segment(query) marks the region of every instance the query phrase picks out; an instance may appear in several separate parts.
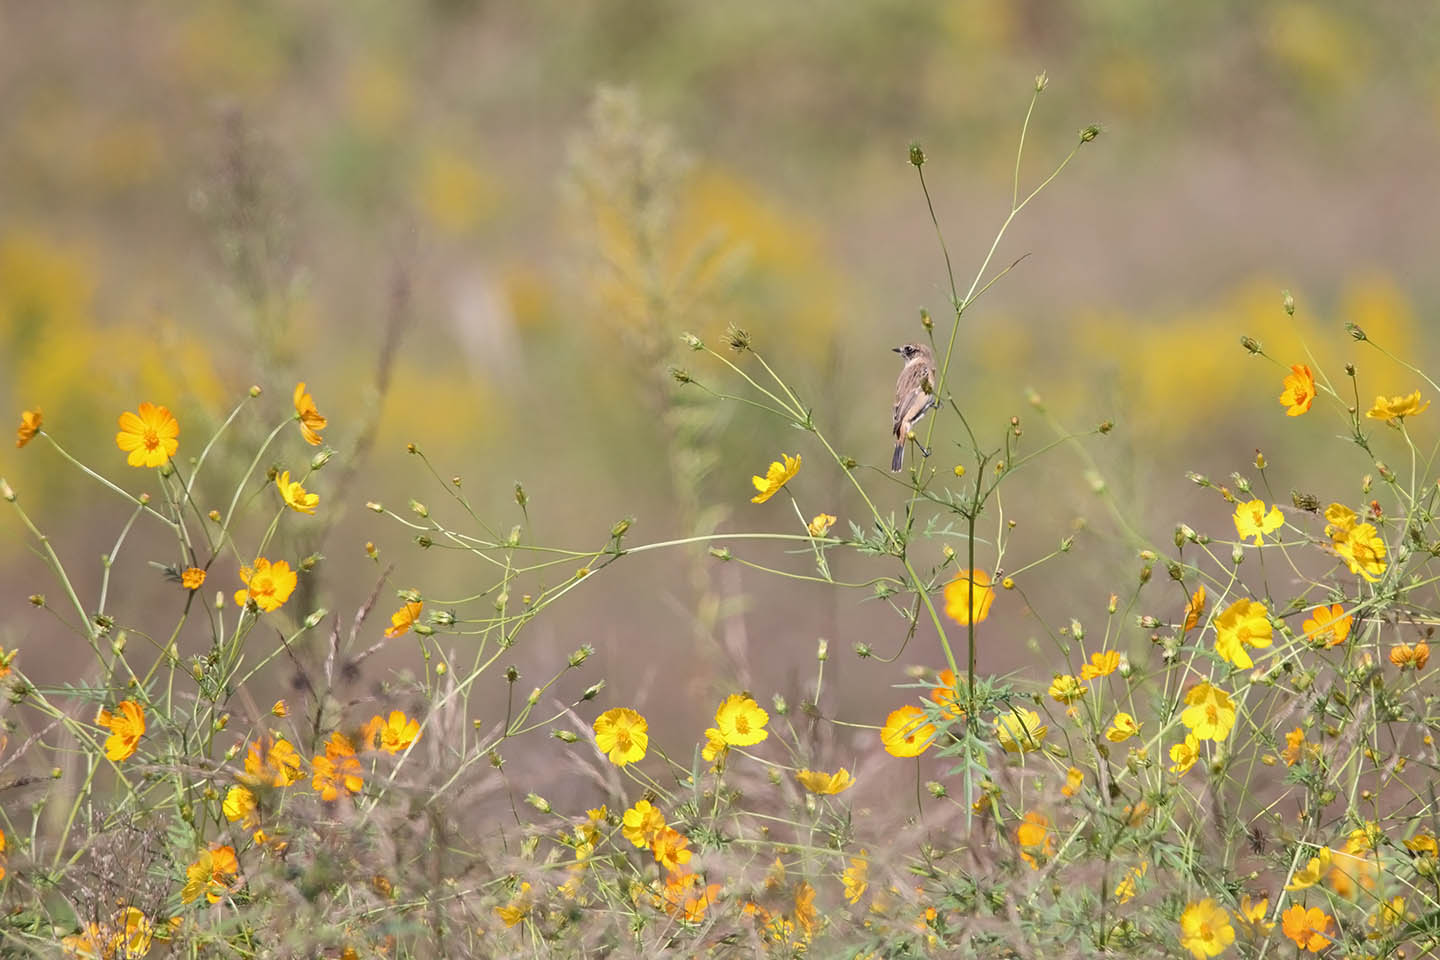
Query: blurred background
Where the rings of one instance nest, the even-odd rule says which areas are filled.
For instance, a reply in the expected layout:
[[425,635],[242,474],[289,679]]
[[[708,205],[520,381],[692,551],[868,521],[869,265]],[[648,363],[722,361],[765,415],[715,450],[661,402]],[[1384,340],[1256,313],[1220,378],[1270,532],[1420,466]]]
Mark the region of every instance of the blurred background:
[[[1435,224],[1440,222],[1440,7],[1289,0],[1227,0],[1201,5],[975,0],[962,3],[670,4],[625,0],[245,2],[8,3],[0,36],[0,395],[10,416],[41,406],[47,430],[81,460],[137,493],[154,482],[114,448],[115,417],[143,400],[169,405],[182,423],[180,461],[193,456],[253,383],[265,391],[218,445],[199,488],[218,508],[303,379],[326,415],[336,458],[309,484],[323,499],[317,518],[287,515],[276,556],[325,555],[282,616],[356,608],[393,562],[379,610],[395,608],[394,588],[419,588],[430,611],[492,586],[492,569],[466,553],[416,546],[411,531],[362,507],[422,500],[444,524],[482,535],[442,488],[456,475],[479,515],[502,533],[522,520],[513,485],[525,484],[532,543],[599,549],[617,519],[635,517],[627,544],[742,530],[800,532],[787,496],[752,506],[750,478],[785,451],[805,458],[790,487],[803,511],[863,522],[862,505],[813,437],[673,382],[672,364],[717,391],[742,392],[737,378],[679,343],[687,330],[715,345],[733,322],[799,393],[840,452],[854,456],[882,511],[904,507],[884,468],[898,343],[921,338],[920,308],[950,331],[946,271],[906,145],[915,138],[963,293],[1008,211],[1017,136],[1038,72],[1050,76],[1029,128],[1021,191],[1048,176],[1090,122],[1104,128],[1006,234],[994,267],[1029,256],[965,315],[951,388],[987,446],[997,447],[1017,414],[1030,450],[1056,436],[1025,401],[1032,387],[1062,427],[1081,433],[1110,418],[1115,431],[1048,454],[1005,487],[1005,517],[1019,522],[1005,564],[1016,570],[1074,532],[1077,548],[996,601],[979,667],[1049,680],[1054,626],[1073,617],[1103,626],[1105,597],[1135,584],[1137,537],[1167,544],[1175,522],[1233,537],[1226,506],[1184,480],[1189,469],[1224,479],[1265,451],[1275,500],[1293,488],[1355,502],[1369,463],[1348,443],[1334,404],[1292,421],[1277,402],[1283,369],[1239,349],[1246,333],[1284,364],[1307,361],[1343,386],[1342,363],[1356,361],[1362,400],[1423,384],[1343,332],[1346,320],[1420,366],[1434,361]],[[817,638],[832,646],[824,713],[874,724],[911,693],[888,690],[909,665],[944,665],[928,625],[903,651],[904,621],[869,593],[780,580],[694,549],[629,557],[569,593],[512,651],[527,690],[583,642],[598,654],[557,688],[567,698],[605,676],[599,707],[630,703],[659,718],[659,742],[686,756],[721,694],[739,686],[798,698],[812,682]],[[0,453],[0,468],[90,598],[128,509],[41,442]],[[83,643],[25,597],[60,592],[12,511],[0,511],[1,639],[42,682],[72,681]],[[142,560],[176,563],[174,542],[140,525],[110,586],[121,625],[167,634],[184,599]],[[300,471],[313,453],[290,428],[261,464]],[[737,556],[811,574],[808,556],[730,543]],[[962,460],[956,420],[944,418],[936,435],[941,472]],[[835,561],[836,576],[863,580],[892,568],[848,555]],[[413,635],[383,651],[383,668],[415,669]],[[1180,595],[1160,584],[1141,609],[1173,619]],[[233,561],[219,562],[204,591],[236,589]],[[186,655],[203,653],[209,635],[195,622],[180,639]],[[860,641],[897,660],[861,663],[848,651]],[[940,560],[941,537],[915,548],[926,565]],[[258,543],[270,502],[239,535]],[[467,663],[473,638],[439,635]],[[379,640],[384,614],[362,628],[362,644]]]

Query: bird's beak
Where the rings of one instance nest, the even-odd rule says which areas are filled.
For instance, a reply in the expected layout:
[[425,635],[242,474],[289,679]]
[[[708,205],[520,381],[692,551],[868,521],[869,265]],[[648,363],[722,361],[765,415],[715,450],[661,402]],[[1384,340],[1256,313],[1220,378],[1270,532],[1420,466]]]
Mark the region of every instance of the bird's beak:
[[903,352],[902,348],[892,348],[892,352],[894,352],[898,354]]

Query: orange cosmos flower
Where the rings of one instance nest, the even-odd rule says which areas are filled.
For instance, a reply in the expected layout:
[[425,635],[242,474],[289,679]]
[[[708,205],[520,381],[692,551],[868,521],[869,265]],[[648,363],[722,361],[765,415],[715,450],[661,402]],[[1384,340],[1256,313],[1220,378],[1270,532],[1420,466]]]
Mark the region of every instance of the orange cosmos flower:
[[366,747],[373,747],[378,742],[379,748],[393,754],[403,751],[420,738],[421,730],[417,720],[408,718],[402,711],[396,710],[390,713],[387,720],[377,715],[364,725],[361,738]]
[[1087,681],[1111,674],[1120,666],[1120,653],[1115,650],[1109,650],[1091,655],[1089,664],[1082,665],[1081,678]]
[[238,779],[247,784],[280,787],[291,785],[302,778],[301,758],[293,746],[283,738],[272,741],[267,736],[250,744],[244,763],[244,773],[238,775]]
[[721,887],[717,884],[703,885],[703,881],[697,873],[692,872],[681,875],[671,875],[666,881],[663,893],[664,905],[667,912],[682,919],[688,923],[698,923],[702,921],[709,905],[717,902]]
[[1279,402],[1287,407],[1286,415],[1293,417],[1304,414],[1309,410],[1316,395],[1314,378],[1308,366],[1299,364],[1290,366],[1292,373],[1283,379],[1283,391],[1279,398]]
[[897,757],[917,757],[928,748],[936,734],[935,728],[926,718],[924,711],[913,705],[907,705],[889,713],[881,733],[884,750]]
[[313,398],[305,389],[306,383],[302,381],[295,386],[293,401],[296,413],[304,439],[311,445],[320,445],[322,441],[320,433],[327,425],[327,418],[320,414]]
[[657,862],[672,874],[681,872],[681,868],[690,861],[693,852],[688,849],[689,840],[685,836],[672,828],[667,826],[658,831],[651,842],[651,848]]
[[1420,641],[1413,645],[1402,643],[1390,649],[1389,658],[1392,663],[1402,669],[1409,667],[1418,671],[1424,668],[1428,662],[1429,648],[1425,641]]
[[820,771],[802,770],[797,773],[797,778],[804,787],[814,793],[825,795],[835,795],[847,790],[854,785],[855,781],[849,771],[841,767],[836,773],[831,774]]
[[1306,640],[1317,646],[1333,647],[1343,643],[1349,636],[1353,622],[1353,617],[1345,614],[1344,609],[1339,603],[1328,607],[1323,605],[1314,609],[1310,618],[1302,622],[1302,629]]
[[930,692],[930,698],[939,708],[941,716],[947,719],[954,719],[965,716],[958,692],[957,680],[953,671],[948,668],[940,672],[937,678],[940,686],[933,688]]
[[1299,904],[1294,904],[1282,914],[1283,930],[1285,936],[1295,942],[1298,947],[1309,952],[1318,952],[1328,946],[1331,942],[1328,935],[1333,919],[1319,907],[1306,908]]
[[204,584],[206,577],[206,572],[202,569],[194,567],[190,567],[183,571],[181,575],[181,581],[182,585],[185,589],[193,591],[197,590]]
[[397,637],[409,631],[418,620],[423,606],[423,602],[407,602],[402,608],[391,615],[391,626],[385,630],[384,636],[388,639]]
[[186,868],[187,881],[182,891],[182,903],[194,902],[203,892],[210,903],[216,903],[239,886],[238,865],[234,848],[230,846],[212,845],[209,849],[202,851],[196,861]]
[[106,757],[113,762],[120,762],[132,756],[137,751],[139,739],[147,729],[143,709],[136,701],[126,700],[119,703],[116,710],[113,714],[103,707],[99,710],[96,720],[97,725],[111,729],[111,734],[105,742]]
[[1182,634],[1194,628],[1198,623],[1206,608],[1206,592],[1204,586],[1200,584],[1192,595],[1186,607],[1182,630]]
[[236,592],[234,598],[237,605],[244,606],[247,600],[253,600],[262,611],[274,611],[284,604],[297,585],[298,579],[296,572],[291,570],[287,562],[282,560],[273,563],[260,556],[252,567],[242,567],[239,574],[246,588]]
[[127,463],[132,466],[157,467],[163,465],[177,451],[179,427],[177,421],[166,407],[143,402],[138,407],[138,414],[127,411],[121,414],[117,421],[121,431],[115,436],[118,448],[128,453]]
[[300,481],[291,481],[289,471],[284,471],[276,480],[277,487],[285,504],[295,511],[307,514],[314,515],[320,498],[317,494],[307,492]]
[[972,609],[975,624],[982,622],[988,617],[988,613],[995,596],[990,575],[982,570],[971,571],[961,570],[945,587],[946,614],[957,623],[963,626],[971,622]]
[[37,408],[33,410],[26,410],[22,412],[20,424],[17,430],[16,448],[21,448],[28,444],[41,429],[43,422],[42,410]]
[[342,788],[350,794],[358,793],[363,787],[362,769],[350,740],[337,731],[333,733],[327,742],[325,754],[314,756],[312,763],[314,774],[312,780],[312,787],[319,792],[323,801],[331,802],[337,799]]
[[1017,828],[1015,836],[1021,857],[1033,869],[1038,869],[1037,856],[1047,858],[1054,854],[1054,842],[1049,819],[1039,812],[1031,811],[1026,813],[1022,822]]

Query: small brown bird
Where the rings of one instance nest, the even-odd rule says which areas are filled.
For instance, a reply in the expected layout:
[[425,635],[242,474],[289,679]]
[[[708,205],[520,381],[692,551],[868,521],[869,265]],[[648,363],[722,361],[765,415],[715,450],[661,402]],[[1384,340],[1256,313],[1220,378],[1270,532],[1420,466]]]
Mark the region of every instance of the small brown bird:
[[[897,381],[892,430],[895,440],[891,470],[898,473],[902,468],[906,441],[913,427],[931,407],[938,406],[938,400],[934,395],[936,375],[933,353],[928,345],[910,343],[894,349],[906,361]],[[930,451],[922,448],[924,455],[929,456]]]

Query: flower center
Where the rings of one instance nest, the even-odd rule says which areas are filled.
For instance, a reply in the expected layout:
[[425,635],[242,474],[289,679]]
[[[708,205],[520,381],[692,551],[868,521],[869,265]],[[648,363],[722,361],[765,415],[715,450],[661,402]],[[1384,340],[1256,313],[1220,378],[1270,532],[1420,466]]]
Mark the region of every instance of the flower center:
[[152,427],[146,427],[143,437],[143,443],[147,451],[152,451],[158,448],[160,444],[160,439],[156,430]]
[[269,595],[274,593],[275,587],[272,578],[267,574],[253,576],[249,588],[252,595]]

